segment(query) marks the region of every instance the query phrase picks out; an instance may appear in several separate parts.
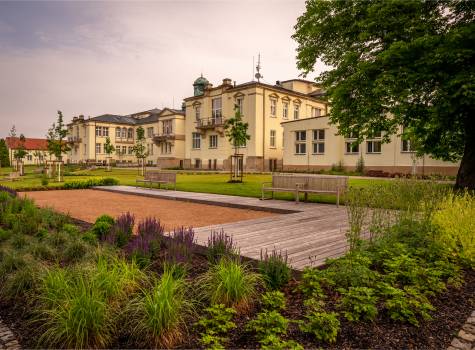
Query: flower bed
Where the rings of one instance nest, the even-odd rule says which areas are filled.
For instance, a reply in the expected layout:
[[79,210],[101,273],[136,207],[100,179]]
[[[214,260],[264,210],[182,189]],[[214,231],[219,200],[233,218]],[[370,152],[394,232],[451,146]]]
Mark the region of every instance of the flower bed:
[[[349,195],[347,204],[351,229],[347,235],[351,250],[345,257],[330,261],[322,269],[307,269],[300,276],[288,269],[285,252],[263,252],[261,262],[244,262],[230,237],[220,230],[211,235],[208,249],[196,247],[192,228],[180,227],[167,234],[158,219],[150,218],[137,222],[128,212],[116,218],[103,215],[90,227],[47,209],[40,209],[27,199],[15,198],[15,193],[0,192],[0,316],[13,327],[23,347],[101,347],[124,348],[155,347],[204,348],[225,346],[243,348],[357,347],[362,348],[445,348],[474,307],[475,282],[473,246],[466,236],[471,232],[465,228],[472,223],[475,199],[468,194],[449,196],[429,186],[417,189],[401,182],[397,201],[405,194],[408,209],[394,212],[389,205],[374,206],[374,194],[360,191]],[[389,204],[395,202],[390,192],[383,194]],[[368,226],[370,233],[368,240],[361,239]]]

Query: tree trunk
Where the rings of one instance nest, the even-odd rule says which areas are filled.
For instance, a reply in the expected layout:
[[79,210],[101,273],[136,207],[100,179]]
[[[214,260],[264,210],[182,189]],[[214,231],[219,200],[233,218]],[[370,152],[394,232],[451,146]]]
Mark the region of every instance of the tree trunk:
[[475,135],[472,128],[467,129],[466,127],[466,141],[464,149],[464,153],[462,159],[457,176],[456,184],[456,188],[467,188],[471,190],[475,190]]

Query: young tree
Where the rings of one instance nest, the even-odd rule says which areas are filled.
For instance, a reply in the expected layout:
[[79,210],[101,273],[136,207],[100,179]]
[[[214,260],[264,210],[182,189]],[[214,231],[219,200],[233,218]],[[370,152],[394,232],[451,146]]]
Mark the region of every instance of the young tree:
[[145,170],[145,159],[148,155],[148,151],[146,150],[145,139],[145,132],[142,126],[139,126],[136,131],[136,142],[134,146],[133,147],[133,151],[138,161],[139,173],[144,176]]
[[475,189],[475,119],[473,115],[475,97],[473,79],[475,72],[474,60],[475,44],[475,2],[451,0],[441,1],[327,0],[309,0],[306,4],[306,11],[298,20],[293,37],[298,42],[297,57],[297,66],[306,74],[313,71],[318,59],[331,68],[319,75],[318,81],[325,88],[332,107],[329,114],[331,122],[338,125],[341,134],[357,131],[360,141],[382,130],[385,143],[391,134],[395,134],[400,126],[412,128],[418,145],[417,154],[429,154],[436,158],[451,161],[461,160],[456,186]]
[[10,165],[10,159],[7,146],[5,141],[4,139],[0,139],[0,167],[9,167]]
[[107,158],[107,170],[110,171],[111,171],[111,163],[110,165],[111,155],[114,151],[115,153],[115,148],[113,144],[111,142],[110,137],[108,137],[106,138],[106,142],[104,145],[104,150],[108,157]]
[[[227,137],[229,142],[233,145],[234,149],[234,155],[237,156],[239,147],[245,146],[247,141],[250,139],[250,135],[247,133],[248,129],[248,123],[243,122],[241,114],[239,109],[237,105],[235,105],[235,113],[234,117],[227,120],[224,125],[225,133]],[[239,166],[239,164],[231,163],[231,178],[234,171],[233,166]]]
[[25,149],[25,136],[21,133],[20,136],[18,140],[18,143],[16,143],[16,148],[13,154],[13,156],[16,161],[17,167],[17,169],[22,177],[24,175],[23,158],[27,155],[27,151]]
[[47,137],[47,148],[50,154],[54,155],[56,159],[59,163],[58,168],[58,181],[61,181],[61,168],[62,154],[67,152],[71,149],[67,143],[63,140],[67,137],[68,130],[64,125],[62,112],[58,110],[57,122],[52,124],[52,127],[48,130]]

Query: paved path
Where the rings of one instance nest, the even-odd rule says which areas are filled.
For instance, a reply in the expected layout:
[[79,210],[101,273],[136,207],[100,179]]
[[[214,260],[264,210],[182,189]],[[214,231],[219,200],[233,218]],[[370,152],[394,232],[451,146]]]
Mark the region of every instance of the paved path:
[[0,349],[3,350],[3,349],[10,350],[15,350],[20,349],[20,346],[13,333],[7,325],[3,322],[1,318],[0,319]]
[[453,340],[447,350],[475,350],[475,311],[473,311],[466,321],[462,328],[457,335]]
[[307,266],[318,266],[323,264],[327,258],[337,257],[343,255],[347,248],[345,233],[348,226],[347,214],[344,206],[310,203],[296,203],[291,201],[271,200],[262,201],[256,198],[189,192],[160,190],[134,187],[130,186],[110,186],[94,188],[100,190],[117,192],[128,194],[187,201],[233,207],[276,212],[282,214],[263,218],[210,226],[195,228],[198,244],[206,245],[211,230],[219,230],[223,228],[226,234],[231,235],[239,248],[242,255],[259,260],[261,250],[272,250],[274,247],[279,250],[287,251],[290,265],[296,269],[302,269]]

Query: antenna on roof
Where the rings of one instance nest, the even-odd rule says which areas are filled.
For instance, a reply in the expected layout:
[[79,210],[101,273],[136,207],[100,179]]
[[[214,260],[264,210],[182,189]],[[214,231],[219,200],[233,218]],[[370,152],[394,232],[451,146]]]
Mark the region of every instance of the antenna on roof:
[[255,63],[254,56],[253,56],[252,60],[253,58],[252,67],[252,81],[254,81],[254,73],[255,75],[254,71],[254,67]]
[[258,55],[258,62],[256,67],[257,73],[255,74],[255,78],[257,78],[257,81],[260,82],[260,79],[263,78],[263,75],[260,74],[261,65],[260,62],[260,52]]

